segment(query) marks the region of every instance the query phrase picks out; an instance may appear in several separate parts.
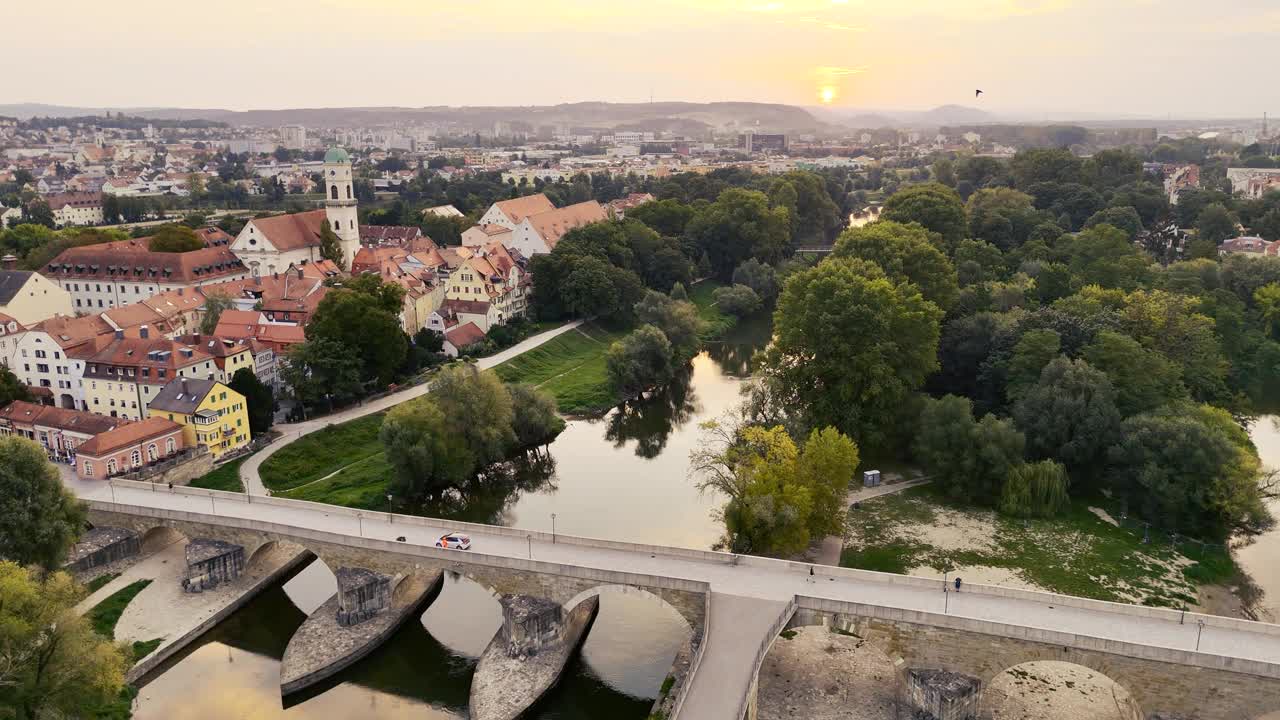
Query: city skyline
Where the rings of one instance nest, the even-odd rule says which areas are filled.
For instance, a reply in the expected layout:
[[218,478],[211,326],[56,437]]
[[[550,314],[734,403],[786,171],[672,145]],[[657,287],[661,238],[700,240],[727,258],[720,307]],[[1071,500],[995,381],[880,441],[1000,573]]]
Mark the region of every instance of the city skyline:
[[[248,109],[379,106],[504,106],[586,101],[755,101],[838,108],[919,110],[959,103],[999,114],[1082,114],[1119,116],[1259,116],[1277,98],[1275,89],[1248,86],[1246,69],[1267,61],[1264,40],[1280,29],[1280,11],[1261,0],[1232,0],[1212,7],[1190,0],[919,0],[908,4],[875,0],[654,1],[641,14],[623,3],[552,0],[535,6],[500,0],[467,6],[425,7],[407,0],[282,1],[265,8],[230,0],[213,16],[150,0],[134,0],[123,10],[72,0],[66,16],[75,21],[54,27],[50,14],[29,4],[14,9],[14,26],[31,29],[11,38],[10,53],[39,55],[41,62],[11,79],[5,93],[9,101],[89,107],[168,107]],[[161,43],[121,48],[121,38],[165,38]],[[60,38],[55,53],[46,45],[50,32]]]

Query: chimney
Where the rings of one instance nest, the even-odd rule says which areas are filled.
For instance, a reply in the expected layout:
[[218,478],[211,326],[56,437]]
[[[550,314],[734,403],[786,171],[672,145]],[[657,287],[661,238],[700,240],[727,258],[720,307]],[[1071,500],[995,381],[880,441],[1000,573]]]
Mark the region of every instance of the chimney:
[[188,395],[187,384],[187,379],[183,376],[181,379],[181,395]]
[[299,279],[303,279],[304,275],[303,269],[302,267],[298,267],[296,273],[297,271],[297,278]]
[[184,292],[184,288],[180,287],[177,290],[178,297],[179,296],[183,296]]
[[0,260],[0,266],[5,270],[15,270],[18,258],[11,254],[5,254]]
[[114,331],[114,335],[116,339],[124,339],[124,329],[118,329]]
[[140,339],[148,339],[149,335],[149,331],[147,325],[142,324],[139,329]]

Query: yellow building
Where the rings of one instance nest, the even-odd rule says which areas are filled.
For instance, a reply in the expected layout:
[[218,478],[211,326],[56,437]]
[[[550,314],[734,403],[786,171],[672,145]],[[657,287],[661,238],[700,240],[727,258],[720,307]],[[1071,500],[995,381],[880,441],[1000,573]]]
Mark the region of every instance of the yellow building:
[[183,425],[184,442],[190,446],[203,445],[208,447],[215,460],[226,453],[246,446],[251,441],[246,398],[219,381],[181,378],[166,385],[148,405],[149,417],[162,417]]

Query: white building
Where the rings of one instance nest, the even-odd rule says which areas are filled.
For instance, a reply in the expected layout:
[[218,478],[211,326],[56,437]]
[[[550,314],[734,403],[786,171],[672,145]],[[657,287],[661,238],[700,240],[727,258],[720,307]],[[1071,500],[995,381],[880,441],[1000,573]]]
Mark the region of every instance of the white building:
[[536,254],[550,253],[562,236],[571,230],[591,223],[609,220],[608,213],[600,203],[593,200],[525,217],[513,231],[508,247],[519,251],[524,257],[529,258]]
[[2,270],[0,274],[0,312],[25,326],[30,326],[56,315],[64,315],[69,316],[73,314],[71,295],[56,283],[35,272],[11,270]]
[[301,150],[305,149],[307,142],[307,131],[305,127],[300,125],[287,125],[280,128],[281,141],[284,148],[291,150]]
[[526,217],[554,210],[555,206],[543,193],[532,195],[497,202],[493,204],[479,220],[478,225],[484,225],[495,224],[515,230]]
[[54,223],[60,227],[98,225],[102,224],[104,219],[101,195],[94,193],[66,193],[47,196],[45,200],[52,211]]
[[323,164],[325,209],[250,220],[232,243],[231,250],[248,268],[252,275],[267,275],[284,271],[291,266],[321,260],[321,233],[326,224],[338,238],[343,252],[343,268],[349,268],[360,247],[358,216],[349,155],[340,148],[331,148],[325,155]]

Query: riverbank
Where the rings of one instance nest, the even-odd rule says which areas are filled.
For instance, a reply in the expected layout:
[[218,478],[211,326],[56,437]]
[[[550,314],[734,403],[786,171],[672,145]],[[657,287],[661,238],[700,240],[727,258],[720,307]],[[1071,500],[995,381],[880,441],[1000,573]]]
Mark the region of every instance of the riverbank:
[[[1157,606],[1193,609],[1202,608],[1202,589],[1226,583],[1236,575],[1236,565],[1225,552],[1213,548],[1203,551],[1185,546],[1186,555],[1163,543],[1143,543],[1141,534],[1119,526],[1104,509],[1078,500],[1064,516],[1050,520],[1021,520],[1005,517],[987,509],[964,505],[943,497],[934,486],[927,485],[862,502],[860,509],[850,510],[841,566],[929,577],[960,577],[967,582],[1049,591],[1102,600]],[[1206,612],[1231,612],[1221,587],[1210,593],[1218,598]]]

